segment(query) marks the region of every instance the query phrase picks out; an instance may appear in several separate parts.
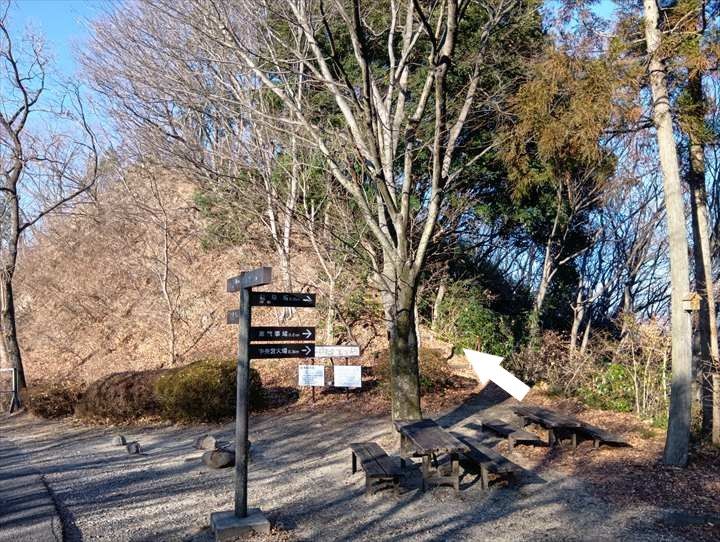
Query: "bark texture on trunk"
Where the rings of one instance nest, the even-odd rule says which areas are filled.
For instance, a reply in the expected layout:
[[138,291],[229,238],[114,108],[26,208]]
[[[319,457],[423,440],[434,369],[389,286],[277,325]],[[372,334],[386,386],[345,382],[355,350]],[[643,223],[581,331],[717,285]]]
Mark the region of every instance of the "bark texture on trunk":
[[392,399],[392,420],[409,420],[422,418],[419,389],[418,346],[416,333],[415,310],[415,292],[412,286],[399,284],[394,296],[394,302],[390,310],[392,315],[389,328],[389,339]]
[[660,54],[662,36],[659,26],[659,9],[656,0],[644,0],[645,37],[649,60],[648,65],[653,102],[653,118],[657,134],[658,150],[663,177],[665,205],[667,214],[669,242],[671,281],[672,368],[669,420],[663,460],[667,464],[681,466],[687,465],[690,430],[692,363],[690,316],[684,311],[683,300],[689,293],[688,245],[683,203],[683,199],[676,143],[674,138],[665,64]]
[[10,367],[16,369],[18,386],[19,391],[27,387],[19,344],[17,338],[16,318],[12,280],[12,275],[8,276],[6,272],[4,274],[1,287],[2,289],[2,306],[0,310],[0,325],[2,332],[3,340],[6,350],[7,360]]
[[[691,203],[695,275],[695,291],[700,295],[701,301],[698,322],[698,337],[696,355],[698,361],[696,369],[701,389],[702,432],[706,435],[711,432],[713,416],[712,382],[711,375],[718,362],[718,338],[716,312],[716,304],[713,285],[712,266],[712,259],[705,178],[705,169],[704,146],[698,135],[691,130],[689,134],[689,159],[688,184],[691,192],[690,203]],[[700,126],[704,121],[704,101],[701,72],[696,72],[690,76],[687,89],[693,109],[692,114]]]

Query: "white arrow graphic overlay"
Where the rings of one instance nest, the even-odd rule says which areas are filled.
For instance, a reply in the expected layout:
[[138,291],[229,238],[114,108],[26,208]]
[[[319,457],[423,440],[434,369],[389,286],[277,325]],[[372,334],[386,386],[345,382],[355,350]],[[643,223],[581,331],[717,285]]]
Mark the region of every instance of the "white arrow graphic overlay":
[[463,349],[466,357],[477,375],[480,383],[485,385],[488,381],[492,381],[516,399],[522,401],[531,388],[527,385],[501,366],[499,365],[504,358],[468,349]]

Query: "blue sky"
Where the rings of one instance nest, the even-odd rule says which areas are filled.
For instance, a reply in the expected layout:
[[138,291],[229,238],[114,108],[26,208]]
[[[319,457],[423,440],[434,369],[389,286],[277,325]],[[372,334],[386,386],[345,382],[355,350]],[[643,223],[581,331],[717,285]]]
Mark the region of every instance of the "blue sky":
[[21,31],[28,27],[36,31],[45,37],[46,43],[46,51],[52,55],[55,69],[66,76],[72,76],[76,69],[74,54],[88,36],[86,21],[99,13],[107,2],[100,0],[17,0],[11,8],[11,23],[16,32]]

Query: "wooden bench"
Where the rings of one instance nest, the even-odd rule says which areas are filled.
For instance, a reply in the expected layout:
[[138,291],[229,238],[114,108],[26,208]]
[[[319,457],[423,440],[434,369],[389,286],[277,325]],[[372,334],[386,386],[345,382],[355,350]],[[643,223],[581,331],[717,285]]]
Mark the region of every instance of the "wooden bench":
[[614,446],[631,446],[625,439],[603,429],[584,422],[580,422],[579,432],[593,440],[593,445],[595,449],[598,449],[602,443]]
[[500,436],[507,438],[510,453],[513,451],[515,444],[520,444],[543,445],[544,441],[538,436],[530,432],[515,426],[503,420],[494,419],[480,422],[483,430],[487,429]]
[[524,468],[516,464],[494,450],[482,444],[477,440],[473,438],[460,433],[453,433],[455,437],[466,445],[468,450],[463,454],[469,459],[478,465],[481,471],[481,488],[486,491],[489,486],[489,472],[514,479],[516,474],[524,472]]
[[362,443],[353,443],[349,445],[352,453],[352,474],[356,473],[358,459],[366,477],[366,492],[373,493],[391,487],[399,494],[399,480],[402,475],[401,470],[380,446],[375,442],[366,442]]

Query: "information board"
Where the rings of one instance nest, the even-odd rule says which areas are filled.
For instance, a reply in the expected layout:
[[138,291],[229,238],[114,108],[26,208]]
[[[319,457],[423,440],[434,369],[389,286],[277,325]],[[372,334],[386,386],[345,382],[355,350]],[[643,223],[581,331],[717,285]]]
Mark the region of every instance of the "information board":
[[325,384],[325,365],[298,365],[298,386],[312,386],[323,387]]
[[362,386],[362,366],[347,366],[335,365],[334,370],[333,384],[335,387],[358,388]]

